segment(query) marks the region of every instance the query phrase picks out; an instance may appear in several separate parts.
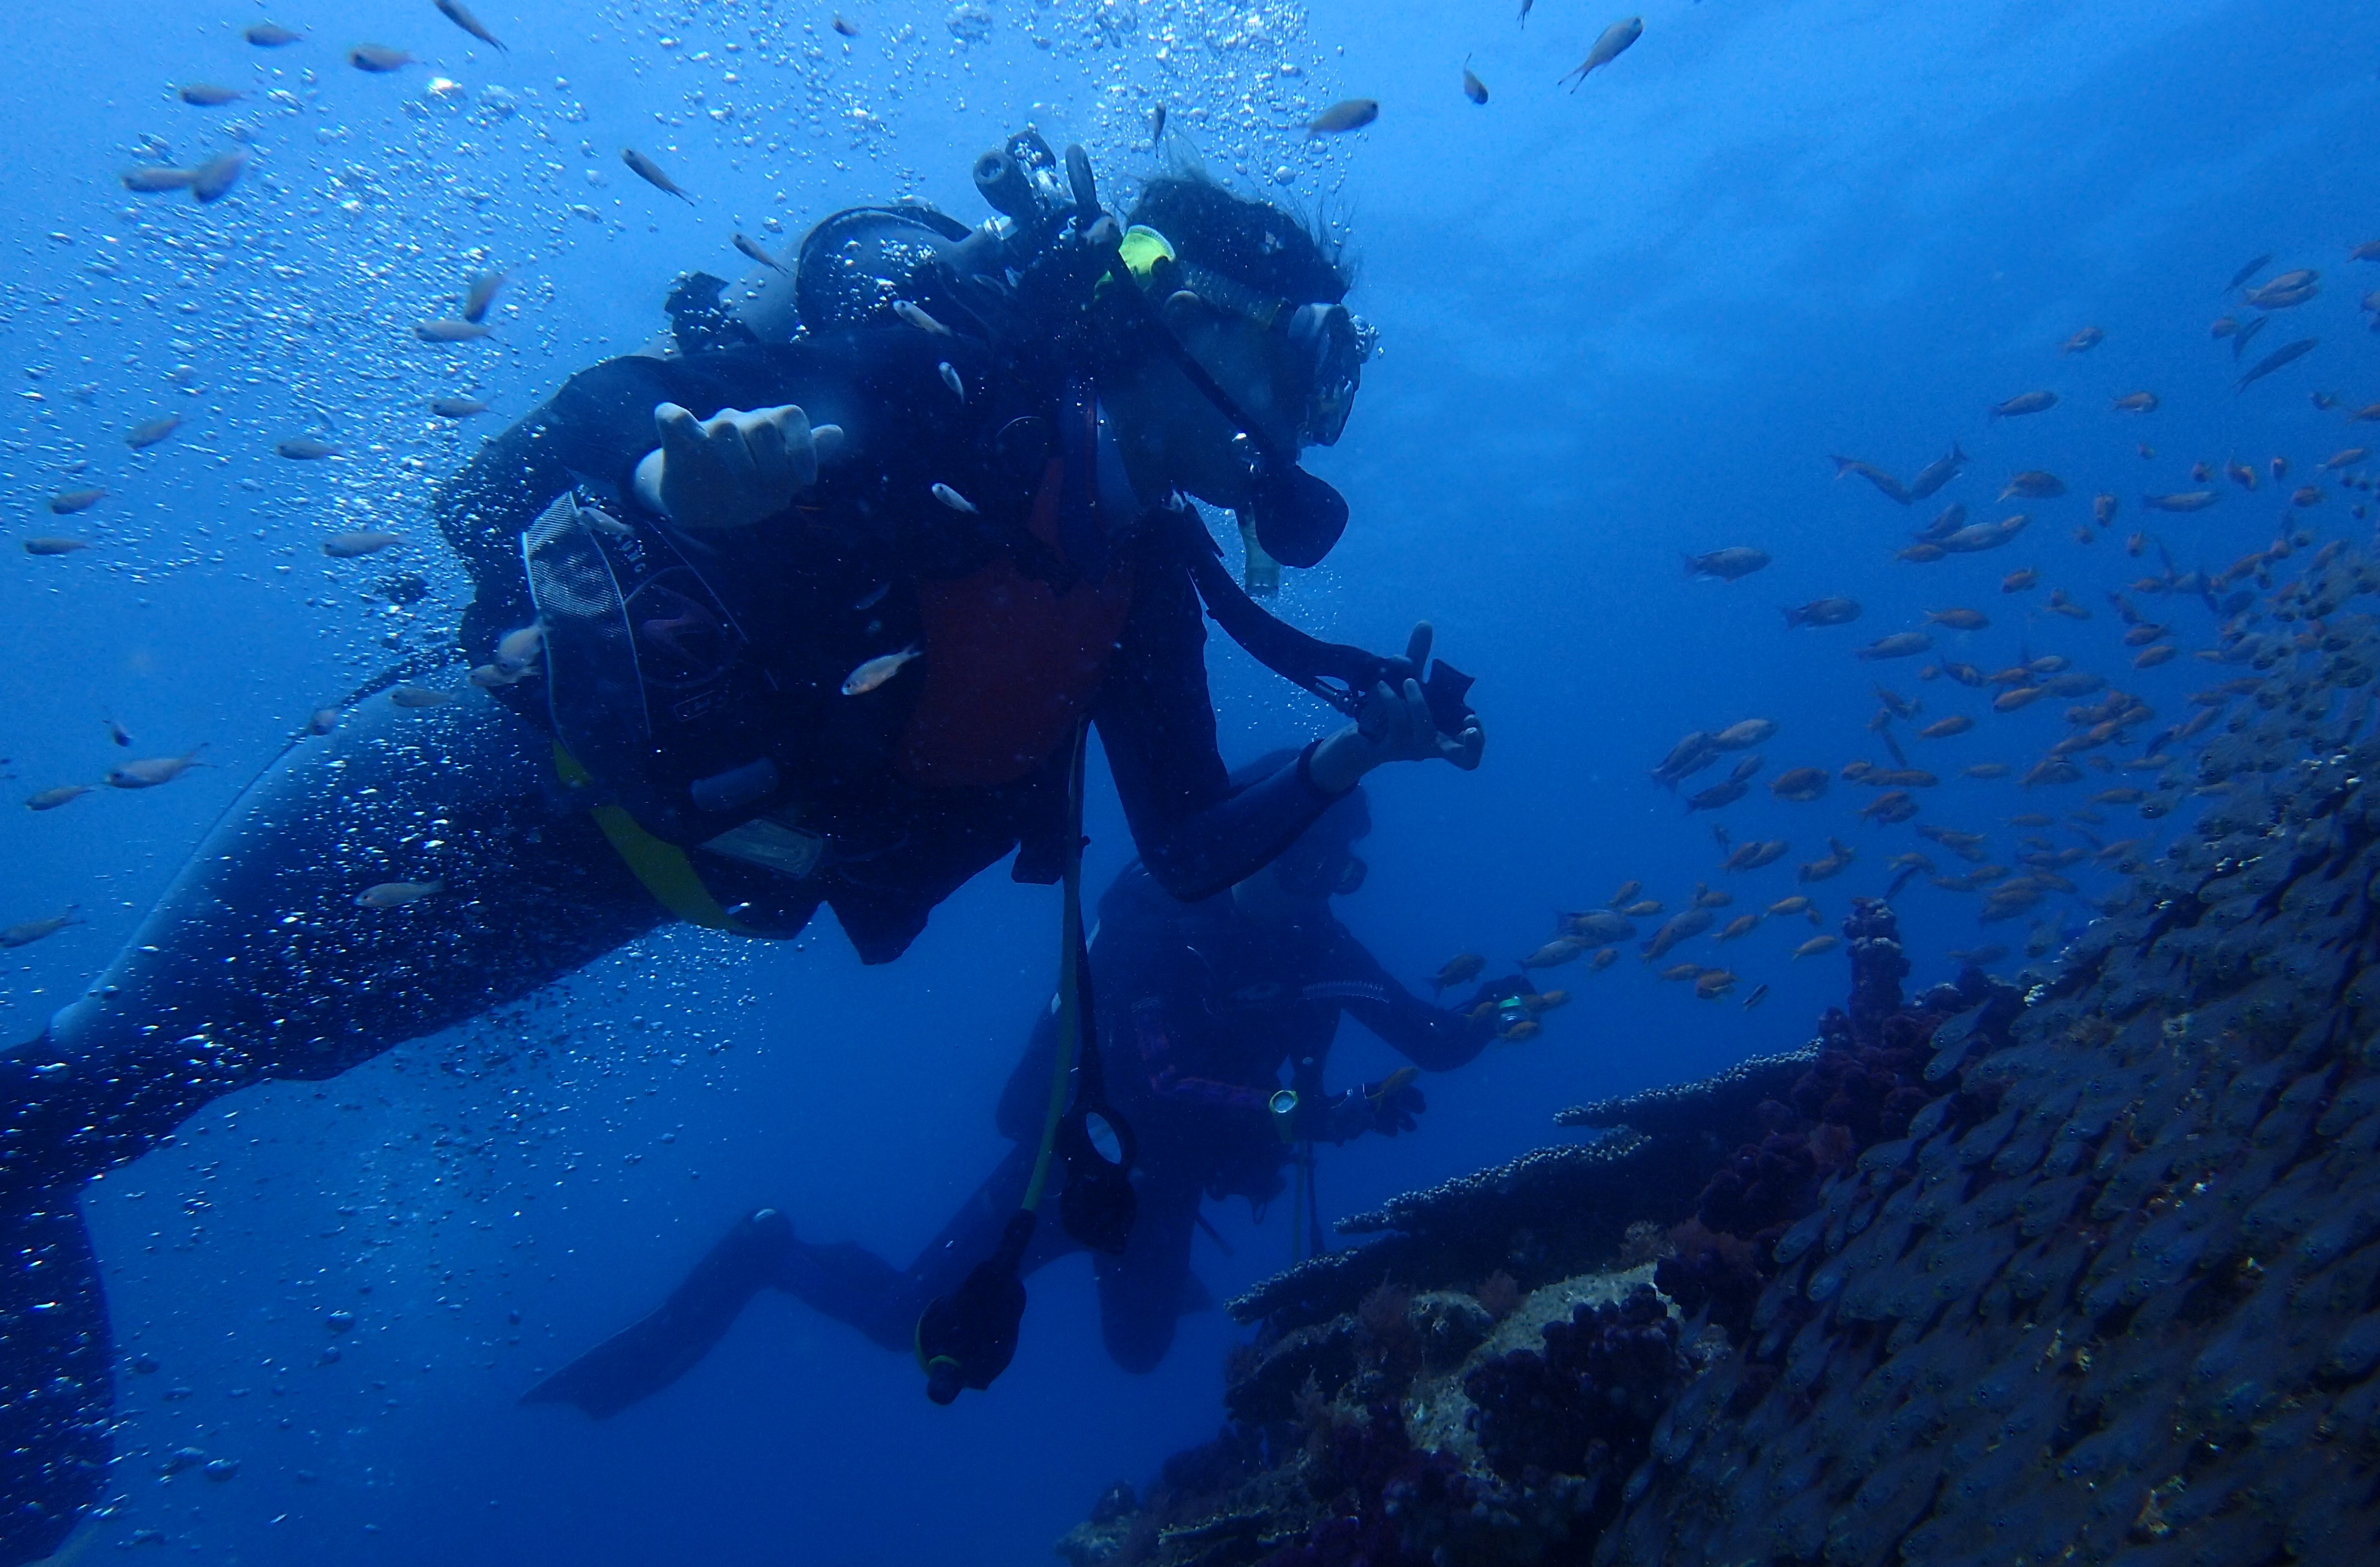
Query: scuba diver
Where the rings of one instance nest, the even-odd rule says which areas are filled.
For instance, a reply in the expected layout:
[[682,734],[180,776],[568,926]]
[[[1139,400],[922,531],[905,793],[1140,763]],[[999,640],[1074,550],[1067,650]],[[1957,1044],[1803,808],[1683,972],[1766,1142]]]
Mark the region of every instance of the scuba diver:
[[[1461,1010],[1446,1011],[1406,991],[1333,915],[1330,899],[1356,891],[1366,871],[1353,844],[1369,830],[1368,808],[1360,787],[1332,805],[1287,851],[1224,893],[1186,905],[1169,896],[1142,864],[1129,866],[1101,897],[1090,960],[1099,980],[1101,1040],[1111,1102],[1136,1132],[1138,1218],[1121,1255],[1093,1255],[1103,1336],[1110,1357],[1133,1373],[1154,1369],[1172,1345],[1177,1316],[1208,1304],[1188,1262],[1202,1200],[1244,1197],[1259,1209],[1282,1195],[1290,1171],[1300,1185],[1292,1228],[1309,1221],[1311,1145],[1412,1129],[1426,1105],[1406,1067],[1381,1081],[1330,1095],[1323,1085],[1328,1053],[1343,1014],[1430,1072],[1469,1063],[1497,1032],[1496,1002],[1526,989],[1524,980],[1496,981]],[[604,1418],[664,1388],[702,1358],[761,1287],[776,1287],[891,1350],[925,1354],[939,1328],[950,1384],[982,1386],[979,1361],[1011,1353],[1023,1275],[1080,1247],[1061,1230],[1038,1229],[991,1299],[969,1300],[963,1283],[972,1265],[993,1249],[1027,1182],[1057,1037],[1053,1009],[1044,1009],[997,1108],[999,1128],[1017,1144],[915,1261],[901,1269],[855,1245],[801,1242],[783,1210],[765,1208],[738,1221],[659,1309],[530,1390],[524,1403],[563,1402]],[[1250,784],[1290,759],[1281,754],[1233,775]],[[922,1318],[938,1298],[953,1303],[943,1323]]]
[[[101,1283],[77,1203],[84,1182],[153,1148],[210,1100],[266,1080],[320,1080],[531,992],[674,917],[747,935],[790,937],[824,904],[866,962],[898,957],[941,898],[1013,852],[1016,881],[1060,881],[1076,852],[1085,727],[1096,726],[1146,873],[1166,894],[1196,901],[1247,879],[1378,765],[1437,758],[1475,768],[1484,744],[1460,674],[1431,662],[1426,625],[1401,659],[1314,640],[1271,618],[1234,584],[1195,503],[1234,510],[1257,555],[1310,565],[1344,528],[1344,502],[1295,463],[1302,446],[1338,439],[1372,345],[1336,263],[1293,216],[1192,177],[1150,180],[1124,226],[1100,208],[1087,157],[1023,132],[977,163],[977,184],[1001,215],[974,230],[926,208],[858,209],[814,228],[790,276],[680,287],[665,343],[581,372],[442,487],[432,511],[477,589],[460,633],[481,698],[357,706],[326,735],[298,739],[224,815],[110,968],[34,1040],[0,1053],[0,1567],[53,1550],[99,1493],[110,1448],[112,1352]],[[1260,660],[1340,709],[1350,721],[1236,792],[1228,785],[1206,680],[1202,606]]]

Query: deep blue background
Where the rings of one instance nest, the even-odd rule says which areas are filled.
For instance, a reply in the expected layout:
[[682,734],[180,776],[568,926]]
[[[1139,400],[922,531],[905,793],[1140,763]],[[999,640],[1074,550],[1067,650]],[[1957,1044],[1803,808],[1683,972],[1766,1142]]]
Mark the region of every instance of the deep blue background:
[[[477,47],[423,4],[292,4],[271,14],[312,36],[270,55],[236,38],[261,9],[184,1],[127,12],[49,6],[20,14],[7,79],[5,501],[11,537],[76,531],[102,547],[64,560],[0,555],[0,743],[20,795],[103,770],[111,714],[152,754],[205,743],[209,767],[165,790],[0,819],[0,924],[81,903],[91,922],[6,956],[4,1026],[21,1039],[97,971],[212,816],[305,715],[392,656],[381,637],[433,640],[462,601],[419,509],[430,484],[577,366],[642,339],[675,272],[736,269],[735,227],[785,244],[832,204],[920,193],[973,220],[967,159],[1023,119],[1094,144],[1112,185],[1147,167],[1145,114],[1160,99],[1222,175],[1342,225],[1385,343],[1344,443],[1316,460],[1355,503],[1347,542],[1283,600],[1305,625],[1389,648],[1424,613],[1478,686],[1492,741],[1486,770],[1398,769],[1375,780],[1374,878],[1343,913],[1395,969],[1418,979],[1457,949],[1515,955],[1629,877],[1677,905],[1717,862],[1708,830],[1644,774],[1683,731],[1773,716],[1770,769],[1867,756],[1872,676],[1926,698],[1928,719],[1984,704],[1849,650],[1950,603],[1985,608],[1997,624],[1944,648],[1989,668],[2054,650],[2180,713],[2201,664],[2131,677],[2100,593],[2155,565],[2120,554],[2141,491],[2187,489],[2190,462],[2289,455],[2302,473],[2356,435],[2305,394],[2380,399],[2350,246],[2375,237],[2375,47],[2366,6],[2175,0],[1661,0],[1636,48],[1572,95],[1554,84],[1613,16],[1547,0],[1520,30],[1509,5],[992,5],[989,36],[963,45],[940,4],[853,2],[847,46],[820,6],[480,6],[512,54]],[[1134,1379],[1104,1362],[1081,1262],[1042,1275],[1017,1364],[992,1394],[931,1409],[911,1367],[772,1296],[677,1388],[603,1427],[512,1402],[528,1382],[645,1308],[736,1212],[775,1202],[810,1236],[859,1238],[905,1260],[999,1152],[988,1107],[1051,978],[1056,896],[990,875],[951,901],[902,964],[864,973],[826,925],[793,951],[673,931],[463,1037],[420,1042],[333,1084],[249,1093],[195,1122],[180,1146],[106,1178],[88,1200],[125,1344],[164,1368],[125,1382],[115,1540],[150,1527],[222,1561],[1037,1561],[1097,1493],[1211,1429],[1227,1323],[1194,1318],[1161,1371]],[[1799,923],[1762,929],[1726,955],[1767,1005],[1703,1004],[1635,962],[1557,975],[1579,998],[1538,1039],[1435,1082],[1422,1134],[1329,1157],[1323,1195],[1341,1212],[1546,1142],[1552,1110],[1797,1044],[1843,982],[1839,959],[1787,963]],[[1998,554],[1912,568],[1888,556],[1919,522],[1825,461],[1840,451],[1910,474],[1957,438],[1976,461],[1954,496],[1985,517],[2008,471],[2047,467],[2073,490]],[[1913,838],[1854,822],[1844,786],[1816,805],[1751,799],[1723,814],[1737,836],[1788,836],[1796,852],[1740,889],[1773,899],[1833,832],[1863,857],[1818,893],[1831,918]],[[2237,397],[2228,349],[2205,335],[2233,269],[2262,251],[2327,275],[2249,352],[2320,334],[2317,354]],[[193,160],[249,126],[257,162],[222,205],[126,196],[115,181],[144,134]],[[1211,661],[1232,756],[1316,734],[1326,715],[1222,645]],[[369,522],[406,534],[438,591],[408,620],[357,597],[393,560],[326,564],[319,537]],[[2264,544],[2282,506],[2271,487],[2155,528],[2187,568]],[[406,337],[485,263],[513,269],[492,345],[433,350]],[[1286,1229],[1228,1212],[1196,1266],[1220,1297],[1285,1261]],[[1919,886],[1900,905],[1922,978],[1977,937],[1971,902]],[[2087,794],[1952,783],[1926,799],[1928,819],[1977,830]],[[1926,753],[2029,763],[2060,730],[2048,702]],[[2100,613],[2029,622],[1997,581],[2027,564]],[[1357,92],[1385,104],[1375,128],[1338,142],[1301,141],[1304,115]],[[1764,547],[1777,564],[1735,585],[1685,579],[1681,552]],[[1776,606],[1834,592],[1867,604],[1857,626],[1786,633]],[[427,397],[471,385],[499,410],[461,432],[423,417]],[[337,59],[365,38],[415,49],[430,66],[368,78]],[[292,95],[201,112],[167,94],[193,78]],[[700,198],[689,208],[638,185],[616,159],[632,141]],[[180,1446],[242,1462],[231,1485],[154,1476]],[[2124,496],[2125,524],[2087,549],[2069,538],[2097,489]],[[191,420],[174,442],[135,457],[121,431],[167,407]],[[1104,784],[1094,803],[1095,881],[1127,852]],[[1985,407],[2035,387],[2063,394],[2052,414],[1995,426]],[[268,448],[298,432],[337,441],[347,459],[299,468]],[[87,481],[115,492],[84,518],[50,519],[45,496]],[[336,1365],[316,1366],[327,1311],[360,1318]],[[1377,1075],[1385,1053],[1350,1032],[1338,1079]],[[2107,409],[2141,386],[2166,398],[2147,419]],[[2186,649],[2207,643],[2204,612],[2171,604]],[[1494,92],[1476,109],[1456,91],[1465,55]],[[2337,492],[2309,522],[2362,536]],[[2085,323],[2107,341],[2076,359],[2057,346]],[[510,119],[470,107],[492,84],[514,94]]]

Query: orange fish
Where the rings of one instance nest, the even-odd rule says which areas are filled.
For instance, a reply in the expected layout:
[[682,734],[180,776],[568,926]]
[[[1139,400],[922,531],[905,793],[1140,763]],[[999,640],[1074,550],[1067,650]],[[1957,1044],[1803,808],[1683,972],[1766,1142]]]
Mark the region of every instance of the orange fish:
[[1978,630],[1987,628],[1990,623],[1981,612],[1967,608],[1955,607],[1942,611],[1924,611],[1925,617],[1930,623],[1942,625],[1957,630]]
[[1738,982],[1738,977],[1727,970],[1720,969],[1705,972],[1694,982],[1696,997],[1705,1000],[1716,1000],[1729,993]]

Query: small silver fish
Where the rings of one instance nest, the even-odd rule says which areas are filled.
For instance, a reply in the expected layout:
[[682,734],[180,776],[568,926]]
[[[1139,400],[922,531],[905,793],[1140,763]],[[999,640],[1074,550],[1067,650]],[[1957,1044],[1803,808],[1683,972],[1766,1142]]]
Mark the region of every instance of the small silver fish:
[[921,654],[921,648],[913,644],[899,651],[868,660],[855,669],[841,686],[842,694],[847,697],[865,695],[885,685],[905,666]]
[[152,194],[188,188],[194,177],[191,170],[152,165],[143,165],[125,172],[120,177],[125,188],[137,193]]
[[759,244],[739,232],[733,234],[733,244],[739,252],[748,258],[781,273],[786,269]]
[[393,881],[375,884],[358,894],[355,901],[358,906],[374,909],[390,909],[415,903],[443,891],[444,884],[442,879],[424,881]]
[[455,692],[408,686],[400,686],[391,690],[390,698],[393,704],[402,709],[416,710],[434,708],[445,705],[454,699]]
[[1321,136],[1349,133],[1373,124],[1378,117],[1379,104],[1377,100],[1359,98],[1342,101],[1327,108],[1305,127],[1308,140]]
[[248,156],[244,152],[229,152],[212,158],[193,170],[189,188],[194,200],[202,204],[212,203],[229,192],[238,181],[246,166]]
[[183,755],[145,759],[126,763],[106,773],[106,784],[119,789],[133,790],[155,787],[170,783],[199,763],[197,758],[203,745]]
[[288,438],[276,443],[274,449],[278,456],[293,461],[311,461],[320,460],[339,455],[339,449],[326,443],[310,437]]
[[484,338],[490,334],[491,329],[479,322],[460,320],[440,319],[418,324],[414,329],[415,336],[425,342],[443,344],[461,343]]
[[237,90],[212,83],[194,82],[183,85],[176,94],[182,102],[192,106],[208,107],[221,106],[239,100],[245,95]]
[[1633,17],[1613,23],[1600,35],[1584,62],[1560,79],[1571,83],[1573,92],[1594,70],[1610,63],[1638,41],[1645,30],[1642,17]]
[[399,536],[384,532],[371,531],[358,531],[339,534],[325,540],[322,547],[323,554],[334,559],[351,559],[373,553],[402,542]]
[[103,488],[88,488],[59,492],[52,496],[46,504],[53,515],[73,515],[86,510],[105,497],[108,492]]
[[963,404],[966,401],[965,388],[958,371],[946,360],[937,366],[942,382]]
[[541,657],[545,632],[540,622],[508,632],[498,643],[494,657],[495,666],[500,670],[516,675],[527,670]]
[[110,716],[103,721],[114,744],[120,747],[129,747],[133,743],[132,735],[117,722]]
[[468,683],[474,687],[485,690],[492,690],[517,683],[525,675],[521,673],[507,673],[492,663],[472,667],[467,677]]
[[25,922],[0,929],[0,948],[17,948],[42,940],[71,925],[84,923],[79,915],[79,905],[69,904],[60,915]]
[[431,412],[438,417],[457,419],[467,419],[487,411],[489,405],[482,401],[466,397],[441,397],[433,400],[431,405]]
[[28,808],[36,811],[46,811],[58,808],[92,791],[93,785],[75,784],[61,785],[41,791],[28,797],[26,802]]
[[469,10],[456,0],[434,0],[436,9],[469,35],[501,51],[508,52],[507,47]]
[[23,542],[23,548],[28,554],[38,556],[58,556],[71,553],[91,547],[88,541],[69,537],[53,536],[28,538]]
[[301,41],[304,35],[287,28],[267,22],[249,26],[243,32],[244,40],[253,46],[263,48],[276,48],[285,47]]
[[650,157],[632,148],[624,148],[621,154],[624,164],[639,177],[665,193],[674,195],[692,204],[694,199],[682,188]]
[[628,538],[634,536],[633,528],[597,507],[582,505],[577,508],[576,516],[580,524],[594,532],[614,538]]
[[388,74],[417,63],[414,57],[405,51],[374,43],[360,43],[350,48],[345,56],[352,67],[372,74]]
[[936,500],[952,510],[967,515],[977,515],[979,508],[946,483],[937,482],[931,486],[931,492]]
[[131,429],[125,437],[127,444],[136,450],[142,450],[162,443],[176,431],[183,421],[180,416],[169,414],[143,421]]
[[952,335],[948,328],[915,303],[904,299],[893,301],[892,308],[896,315],[905,323],[932,334],[947,336]]
[[483,321],[495,298],[506,281],[507,274],[500,271],[482,274],[474,280],[468,290],[460,316],[463,321],[476,323]]
[[329,735],[338,727],[341,720],[340,709],[326,707],[315,711],[310,716],[308,726],[309,732],[316,735]]

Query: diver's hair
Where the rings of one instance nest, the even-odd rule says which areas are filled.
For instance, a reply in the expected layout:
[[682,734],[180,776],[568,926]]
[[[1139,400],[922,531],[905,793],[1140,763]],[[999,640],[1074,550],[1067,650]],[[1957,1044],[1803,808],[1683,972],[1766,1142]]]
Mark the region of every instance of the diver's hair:
[[1154,228],[1167,237],[1183,261],[1208,269],[1262,294],[1299,303],[1342,301],[1353,280],[1341,256],[1295,214],[1263,200],[1241,197],[1196,173],[1167,173],[1148,180],[1126,221]]

